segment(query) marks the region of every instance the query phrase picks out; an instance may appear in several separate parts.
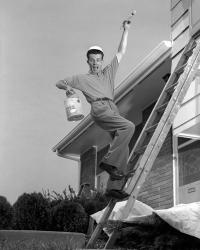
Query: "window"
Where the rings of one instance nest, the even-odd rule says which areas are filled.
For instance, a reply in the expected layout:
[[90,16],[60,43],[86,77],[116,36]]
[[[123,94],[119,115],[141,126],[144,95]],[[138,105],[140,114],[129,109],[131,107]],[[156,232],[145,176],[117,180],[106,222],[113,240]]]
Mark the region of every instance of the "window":
[[178,152],[179,172],[179,185],[181,186],[189,184],[200,180],[200,140],[193,140],[179,137],[178,140]]

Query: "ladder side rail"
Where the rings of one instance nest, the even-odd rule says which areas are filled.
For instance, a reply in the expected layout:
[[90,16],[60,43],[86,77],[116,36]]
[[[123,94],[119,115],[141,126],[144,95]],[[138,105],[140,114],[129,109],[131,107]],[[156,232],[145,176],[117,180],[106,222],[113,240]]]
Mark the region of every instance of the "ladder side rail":
[[[130,196],[128,200],[127,201],[126,205],[121,212],[121,214],[123,219],[128,217],[130,211],[130,207],[131,208],[133,207],[136,200],[134,197]],[[120,233],[117,229],[113,231],[109,238],[109,239],[106,244],[104,248],[105,249],[111,249],[116,239],[120,236]]]
[[[165,120],[160,122],[151,140],[149,143],[150,146],[148,146],[140,162],[138,170],[138,175],[144,172],[144,176],[146,176],[150,170],[146,169],[145,168],[146,163],[151,160],[151,158],[155,160],[156,157],[158,153],[156,155],[155,151],[159,152],[160,149],[165,138],[163,137],[163,133],[165,133],[165,137],[166,137],[178,111],[184,98],[187,91],[194,77],[199,65],[200,61],[200,44],[195,52],[194,57],[191,63],[188,67],[186,72],[187,76],[186,80],[184,81],[184,74],[181,76],[183,79],[179,81],[184,83],[178,86],[180,89],[176,91],[177,93],[172,100],[172,104],[167,106],[172,106],[172,109],[164,115],[169,116]],[[133,177],[127,188],[126,192],[130,193],[130,188],[131,184],[133,187],[137,185],[137,179]],[[162,124],[163,122],[163,126],[159,128],[159,125]],[[160,132],[159,136],[155,135],[155,134]],[[153,154],[154,157],[149,157]],[[137,176],[138,180],[140,177]]]
[[120,233],[117,229],[113,231],[109,237],[109,238],[104,248],[105,249],[112,249],[112,247],[119,236],[120,234]]
[[138,147],[143,143],[145,135],[145,131],[147,128],[147,127],[151,126],[156,116],[156,110],[162,103],[163,105],[163,101],[166,97],[167,96],[166,89],[173,84],[177,76],[176,75],[174,72],[182,65],[185,60],[185,56],[184,54],[188,49],[188,47],[192,47],[191,46],[194,41],[192,38],[191,40],[185,47],[181,57],[174,71],[169,78],[162,91],[154,107],[141,132],[129,156],[129,160],[130,162],[133,155],[137,148]]
[[138,171],[140,163],[141,160],[144,154],[140,155],[136,162],[134,166],[134,171],[135,169],[134,175],[127,180],[125,186],[124,184],[124,189],[126,189],[129,185],[133,178],[136,179],[138,175]]
[[95,242],[99,236],[105,224],[105,223],[108,219],[116,203],[116,201],[112,199],[107,206],[100,220],[100,221],[96,227],[92,235],[91,236],[91,237],[87,244],[86,249],[92,248]]

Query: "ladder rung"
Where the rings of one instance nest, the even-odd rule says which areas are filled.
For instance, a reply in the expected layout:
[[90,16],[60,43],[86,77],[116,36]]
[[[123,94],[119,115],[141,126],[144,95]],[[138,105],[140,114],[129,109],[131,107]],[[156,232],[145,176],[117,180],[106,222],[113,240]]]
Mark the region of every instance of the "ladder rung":
[[138,156],[139,155],[135,152],[134,152],[129,161],[130,161],[131,164]]
[[175,73],[179,75],[183,73],[185,68],[187,65],[187,63],[184,64],[177,69],[176,69]]
[[146,128],[145,131],[145,132],[149,133],[154,131],[156,128],[158,124],[157,122],[156,124],[155,124],[151,126]]
[[191,47],[191,48],[188,49],[184,54],[186,57],[190,57],[192,55],[193,51],[193,50],[197,45],[197,44],[194,40],[194,42]]
[[158,111],[159,113],[164,111],[167,106],[169,102],[167,102],[161,105],[157,108],[156,109],[157,113]]
[[148,145],[149,144],[146,145],[141,147],[135,150],[135,153],[138,154],[143,154],[146,149]]
[[175,82],[175,83],[171,85],[167,88],[166,87],[165,92],[169,93],[170,94],[174,91],[178,83],[179,82]]

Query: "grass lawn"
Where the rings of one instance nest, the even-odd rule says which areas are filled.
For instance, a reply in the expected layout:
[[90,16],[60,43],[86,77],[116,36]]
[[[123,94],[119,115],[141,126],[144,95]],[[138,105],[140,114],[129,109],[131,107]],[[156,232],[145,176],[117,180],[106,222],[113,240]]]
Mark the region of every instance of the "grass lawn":
[[45,243],[41,241],[35,240],[23,240],[25,241],[20,240],[12,242],[10,242],[6,240],[1,240],[0,243],[0,249],[3,250],[71,250],[76,248],[73,248],[73,244],[70,244],[70,241],[67,245],[59,241],[54,241],[56,240],[46,243],[45,241]]
[[0,250],[66,250],[79,249],[85,247],[85,235],[80,233],[64,232],[45,231],[29,230],[0,230]]

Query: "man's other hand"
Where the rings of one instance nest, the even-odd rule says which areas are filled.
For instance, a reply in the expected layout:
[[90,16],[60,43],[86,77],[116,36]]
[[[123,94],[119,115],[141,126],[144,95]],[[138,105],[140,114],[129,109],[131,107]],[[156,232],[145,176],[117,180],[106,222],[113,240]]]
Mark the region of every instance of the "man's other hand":
[[74,93],[76,92],[72,89],[69,89],[69,87],[66,91],[66,95],[69,96],[76,94]]

